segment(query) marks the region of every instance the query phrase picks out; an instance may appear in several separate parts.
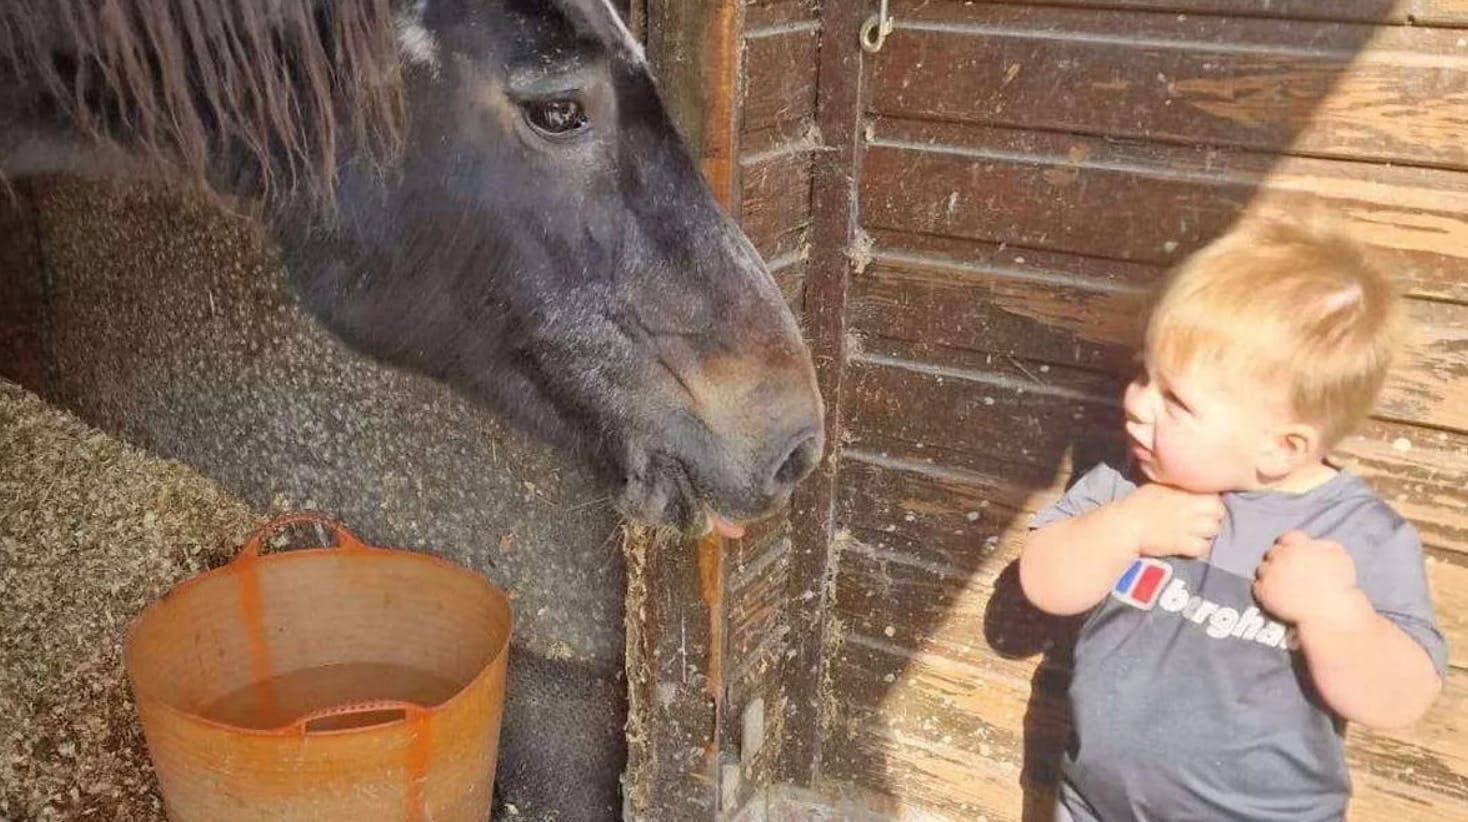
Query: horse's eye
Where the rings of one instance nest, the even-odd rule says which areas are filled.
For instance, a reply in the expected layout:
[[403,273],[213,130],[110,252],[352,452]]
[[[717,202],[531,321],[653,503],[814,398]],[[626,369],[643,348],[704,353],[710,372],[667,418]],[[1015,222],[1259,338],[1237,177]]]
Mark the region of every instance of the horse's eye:
[[554,99],[527,103],[524,107],[526,119],[534,129],[548,136],[557,137],[569,136],[584,130],[591,124],[583,107],[578,101],[569,99]]

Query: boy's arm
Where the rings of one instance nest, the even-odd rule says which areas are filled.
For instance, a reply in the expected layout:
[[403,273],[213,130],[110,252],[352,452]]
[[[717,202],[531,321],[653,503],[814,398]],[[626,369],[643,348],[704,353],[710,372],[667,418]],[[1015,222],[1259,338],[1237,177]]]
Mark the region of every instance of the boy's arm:
[[1019,561],[1019,578],[1025,596],[1036,608],[1054,615],[1065,616],[1084,612],[1098,603],[1139,553],[1140,530],[1136,522],[1124,510],[1121,500],[1077,517],[1056,522],[1033,531],[1024,546]]
[[1055,615],[1070,615],[1084,612],[1102,600],[1133,559],[1141,555],[1161,556],[1176,555],[1195,557],[1206,554],[1224,510],[1216,495],[1198,495],[1154,483],[1140,487],[1131,495],[1078,516],[1050,524],[1032,531],[1019,558],[1019,578],[1026,598],[1039,609]]
[[1294,624],[1311,678],[1324,701],[1343,718],[1374,727],[1398,727],[1416,720],[1428,709],[1443,685],[1433,661],[1421,643],[1376,610],[1365,592],[1358,587],[1354,562],[1341,544],[1313,538],[1294,530],[1281,536],[1256,572],[1255,594],[1261,605],[1279,618]]
[[1358,589],[1351,598],[1340,605],[1337,612],[1299,623],[1296,628],[1312,679],[1323,700],[1343,718],[1377,728],[1401,727],[1424,715],[1443,685],[1425,649],[1396,625],[1378,614]]

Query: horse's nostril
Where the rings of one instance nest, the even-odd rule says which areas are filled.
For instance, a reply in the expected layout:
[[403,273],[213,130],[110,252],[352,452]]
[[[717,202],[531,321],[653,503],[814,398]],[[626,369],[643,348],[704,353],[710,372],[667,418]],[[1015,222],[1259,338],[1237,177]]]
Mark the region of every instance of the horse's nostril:
[[798,440],[778,466],[772,478],[774,487],[781,490],[790,488],[807,474],[815,465],[820,455],[820,436],[811,434]]

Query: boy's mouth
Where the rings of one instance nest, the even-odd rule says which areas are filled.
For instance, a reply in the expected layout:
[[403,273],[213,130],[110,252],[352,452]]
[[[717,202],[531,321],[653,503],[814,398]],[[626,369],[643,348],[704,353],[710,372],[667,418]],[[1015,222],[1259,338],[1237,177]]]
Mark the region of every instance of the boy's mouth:
[[1150,463],[1152,460],[1152,450],[1142,444],[1134,438],[1129,436],[1128,441],[1130,446],[1129,450],[1133,460],[1139,463]]

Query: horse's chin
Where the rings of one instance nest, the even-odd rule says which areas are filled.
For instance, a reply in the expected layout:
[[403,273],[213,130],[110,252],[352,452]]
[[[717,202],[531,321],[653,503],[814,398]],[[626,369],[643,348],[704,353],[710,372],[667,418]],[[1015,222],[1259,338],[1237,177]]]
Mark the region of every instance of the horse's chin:
[[617,499],[617,508],[628,519],[655,526],[675,528],[687,536],[700,537],[713,533],[732,539],[743,537],[744,529],[740,522],[721,514],[712,503],[697,493],[684,474],[676,473],[662,475],[647,479],[636,478],[627,480]]

